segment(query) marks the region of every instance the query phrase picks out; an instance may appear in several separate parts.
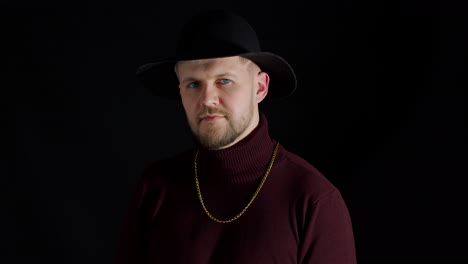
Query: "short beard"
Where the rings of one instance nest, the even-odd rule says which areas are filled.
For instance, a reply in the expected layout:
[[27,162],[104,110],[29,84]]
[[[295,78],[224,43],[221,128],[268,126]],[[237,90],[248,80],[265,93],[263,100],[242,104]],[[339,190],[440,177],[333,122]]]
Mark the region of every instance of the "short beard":
[[227,113],[213,110],[214,109],[207,109],[207,113],[217,113],[221,114],[225,117],[227,122],[226,131],[220,135],[217,127],[213,127],[205,133],[201,134],[198,130],[198,134],[192,126],[192,131],[194,136],[201,145],[206,148],[212,150],[217,150],[229,145],[235,141],[241,134],[245,132],[253,117],[253,109],[250,109],[248,115],[242,117],[238,122],[234,122]]
[[227,131],[222,135],[217,135],[217,131],[213,128],[213,131],[209,131],[208,133],[202,135],[199,133],[195,135],[201,145],[206,148],[212,150],[220,149],[230,144],[236,140],[242,133],[246,129],[244,128],[239,131],[228,121]]

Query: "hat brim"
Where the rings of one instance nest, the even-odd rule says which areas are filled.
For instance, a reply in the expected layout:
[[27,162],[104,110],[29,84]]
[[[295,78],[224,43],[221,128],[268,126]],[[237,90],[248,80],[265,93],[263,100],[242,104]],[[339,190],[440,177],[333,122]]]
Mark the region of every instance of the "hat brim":
[[[265,99],[282,99],[291,95],[295,90],[297,86],[297,81],[295,73],[291,66],[281,57],[275,54],[268,52],[251,52],[237,55],[248,59],[254,62],[260,67],[261,71],[265,72],[269,75],[270,79],[268,95]],[[180,99],[179,88],[179,82],[175,73],[175,65],[178,59],[174,57],[170,57],[158,61],[145,64],[138,68],[136,74],[137,78],[143,86],[156,96],[169,99]]]

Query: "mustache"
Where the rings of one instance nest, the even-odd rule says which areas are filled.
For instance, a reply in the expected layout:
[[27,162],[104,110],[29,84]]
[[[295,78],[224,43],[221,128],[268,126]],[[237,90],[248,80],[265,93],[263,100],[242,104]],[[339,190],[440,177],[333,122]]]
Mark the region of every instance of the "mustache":
[[200,118],[209,115],[217,115],[228,116],[227,112],[220,109],[214,108],[205,107],[198,115]]

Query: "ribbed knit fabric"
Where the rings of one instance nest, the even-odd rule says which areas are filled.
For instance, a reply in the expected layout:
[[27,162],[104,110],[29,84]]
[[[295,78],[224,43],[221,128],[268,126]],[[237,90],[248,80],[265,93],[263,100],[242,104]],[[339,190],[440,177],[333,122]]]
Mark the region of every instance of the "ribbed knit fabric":
[[205,203],[210,211],[216,216],[225,220],[238,214],[247,204],[250,200],[265,174],[273,154],[274,149],[276,142],[268,135],[268,125],[267,120],[263,113],[260,113],[259,125],[250,134],[235,145],[229,148],[220,150],[208,150],[198,145],[199,154],[197,163],[200,186]]
[[234,183],[242,183],[254,181],[263,176],[272,156],[276,141],[270,138],[268,131],[268,124],[264,114],[260,113],[259,125],[250,134],[235,145],[229,148],[220,150],[207,150],[199,146],[200,151],[198,159],[199,167],[201,171],[200,175],[206,177],[213,177],[208,180],[217,180],[226,181]]
[[116,264],[161,263],[180,263],[201,264],[214,263],[227,264],[231,263],[254,264],[263,263],[356,264],[352,224],[346,205],[338,189],[307,161],[288,151],[280,145],[274,165],[260,193],[243,215],[232,223],[222,224],[211,220],[202,208],[195,186],[194,167],[194,154],[199,149],[197,166],[201,193],[205,204],[210,213],[221,220],[226,220],[236,215],[247,205],[265,173],[277,142],[270,137],[266,116],[261,112],[259,125],[249,135],[234,146],[221,150],[208,150],[198,146],[175,157],[153,163],[144,171],[132,198],[117,249]]

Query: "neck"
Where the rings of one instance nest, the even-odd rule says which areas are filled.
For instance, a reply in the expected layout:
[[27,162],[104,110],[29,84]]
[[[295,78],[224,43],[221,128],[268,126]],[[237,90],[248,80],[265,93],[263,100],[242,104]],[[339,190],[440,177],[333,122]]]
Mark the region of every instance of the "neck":
[[201,178],[209,178],[215,180],[225,180],[235,182],[247,182],[255,180],[262,177],[268,166],[276,141],[271,138],[269,134],[268,125],[266,118],[263,113],[260,113],[258,125],[247,135],[235,144],[226,148],[218,150],[209,150],[198,145],[200,151],[198,159],[199,174]]

